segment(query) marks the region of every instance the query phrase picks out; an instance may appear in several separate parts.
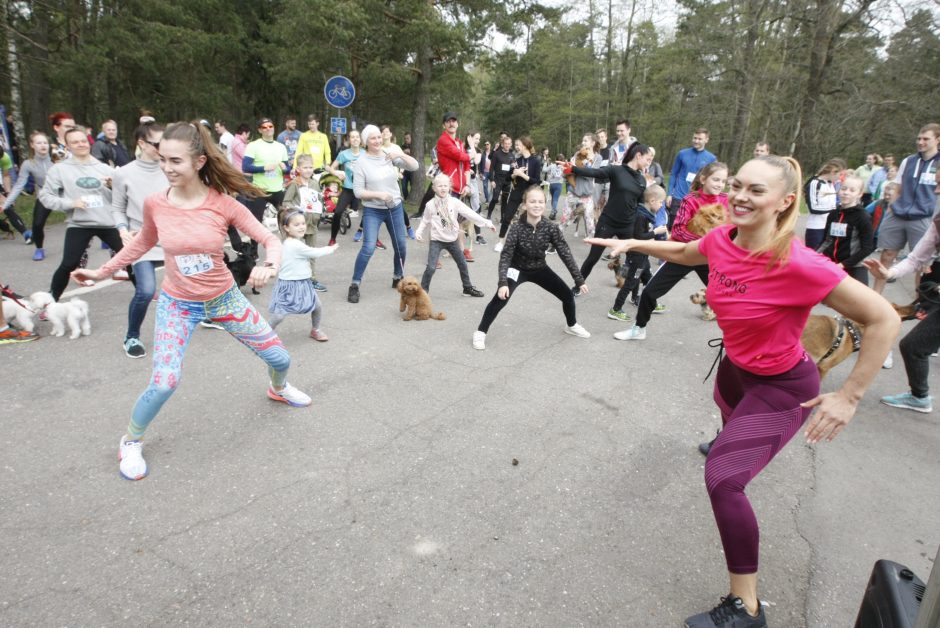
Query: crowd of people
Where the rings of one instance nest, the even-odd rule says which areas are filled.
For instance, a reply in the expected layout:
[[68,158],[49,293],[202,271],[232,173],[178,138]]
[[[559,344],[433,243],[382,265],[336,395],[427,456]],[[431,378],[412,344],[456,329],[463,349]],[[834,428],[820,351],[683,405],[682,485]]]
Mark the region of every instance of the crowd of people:
[[[430,182],[415,214],[405,208],[418,167],[408,133],[400,146],[387,124],[350,131],[343,146],[333,146],[312,114],[302,134],[291,116],[279,134],[272,118],[258,120],[256,140],[244,123],[231,134],[224,121],[176,122],[165,127],[148,114],[141,117],[129,148],[121,142],[115,122],[105,121],[96,140],[65,111],[50,117],[52,133],[33,132],[16,180],[6,180],[2,225],[34,245],[33,260],[44,261],[45,222],[53,210],[67,215],[62,257],[50,280],[50,293],[58,301],[70,281],[97,282],[126,269],[135,286],[122,345],[128,358],[148,354],[139,332],[150,304],[157,293],[152,375],[119,442],[120,474],[135,481],[149,474],[143,451],[143,434],[179,384],[182,360],[197,324],[224,328],[268,366],[268,398],[295,407],[307,407],[312,399],[287,382],[291,356],[274,329],[290,314],[310,316],[310,339],[324,343],[322,294],[328,287],[316,279],[315,259],[336,252],[340,216],[349,211],[361,219],[350,243],[359,245],[346,298],[353,305],[362,299],[361,283],[385,227],[392,247],[392,288],[402,281],[409,239],[430,242],[421,286],[428,292],[444,251],[456,262],[464,296],[484,297],[470,279],[473,245],[487,246],[482,228],[496,233],[492,251],[499,255],[497,288],[470,340],[473,349],[485,350],[491,325],[521,284],[534,283],[561,300],[566,333],[585,339],[591,336],[577,316],[577,297],[588,293],[587,278],[607,250],[609,260],[624,255],[623,284],[606,316],[628,323],[627,298],[637,308],[632,326],[614,334],[616,340],[644,340],[652,314],[666,312],[658,300],[693,270],[701,280],[723,334],[724,357],[719,360],[714,393],[724,426],[707,453],[705,480],[725,554],[731,592],[712,610],[686,619],[688,627],[767,626],[757,593],[758,525],[744,489],[801,428],[810,443],[831,440],[845,428],[879,369],[891,365],[890,349],[899,330],[899,317],[880,294],[888,280],[928,272],[940,249],[937,208],[940,185],[940,124],[926,124],[917,134],[917,151],[895,165],[893,156],[870,155],[853,171],[840,159],[830,159],[804,183],[801,165],[759,141],[751,158],[734,170],[708,150],[708,129],[694,129],[690,146],[679,151],[667,176],[655,159],[655,149],[632,136],[629,120],[618,120],[612,145],[604,128],[583,134],[579,145],[566,153],[538,150],[531,137],[501,134],[491,144],[476,131],[460,135],[458,114],[444,113],[429,172]],[[810,310],[820,302],[864,326],[860,355],[845,382],[835,392],[820,394],[818,372],[799,341]],[[882,398],[886,405],[923,412],[933,410],[927,382],[930,355],[940,347],[940,308],[930,311],[900,343],[911,391]],[[254,289],[276,279],[266,320],[237,286],[224,258],[225,244],[256,261],[246,282]],[[723,223],[705,233],[691,231],[691,222],[704,207],[719,207]],[[87,268],[87,248],[96,236],[113,257],[98,269]],[[13,202],[30,188],[35,195],[31,229],[17,214]],[[580,267],[565,233],[583,228],[589,248]],[[0,322],[0,343],[29,341],[36,335]],[[328,205],[333,212],[329,245],[317,248],[317,233]],[[556,253],[572,277],[571,287],[546,263]],[[804,198],[809,214],[803,240],[795,232]],[[270,208],[275,209],[278,238],[264,223]],[[162,263],[166,270],[158,292],[155,270]],[[912,249],[902,262],[893,264],[905,245]]]

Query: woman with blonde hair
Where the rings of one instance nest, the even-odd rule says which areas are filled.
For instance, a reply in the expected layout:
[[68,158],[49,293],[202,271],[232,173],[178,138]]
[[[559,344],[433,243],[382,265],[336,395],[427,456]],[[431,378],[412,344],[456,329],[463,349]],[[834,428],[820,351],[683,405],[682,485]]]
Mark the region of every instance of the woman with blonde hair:
[[[745,162],[733,179],[728,197],[731,222],[692,242],[587,239],[591,243],[612,247],[612,256],[632,250],[690,266],[708,264],[711,273],[706,295],[724,335],[724,350],[728,351],[718,365],[714,395],[725,425],[709,452],[705,467],[705,481],[723,546],[730,582],[730,592],[713,610],[687,618],[685,625],[690,628],[766,627],[765,612],[757,597],[759,526],[744,489],[798,431],[816,408],[804,431],[808,443],[833,440],[851,420],[899,330],[900,320],[886,300],[847,275],[843,269],[804,246],[793,234],[800,207],[801,170],[794,159],[765,156]],[[821,302],[866,326],[858,361],[840,389],[820,395],[818,370],[800,343],[800,335],[812,308]]]

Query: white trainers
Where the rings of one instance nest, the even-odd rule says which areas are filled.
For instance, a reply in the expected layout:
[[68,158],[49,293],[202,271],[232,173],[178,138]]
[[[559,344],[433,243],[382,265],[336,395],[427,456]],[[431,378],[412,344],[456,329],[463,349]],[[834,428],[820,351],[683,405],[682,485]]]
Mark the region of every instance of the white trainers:
[[564,331],[569,334],[583,338],[589,338],[590,334],[585,328],[578,323],[576,323],[572,326],[566,326]]
[[284,403],[294,407],[306,407],[312,404],[312,398],[286,382],[284,388],[279,391],[275,391],[273,387],[269,387],[267,394],[270,399]]
[[887,355],[883,363],[882,368],[885,369],[891,369],[893,366],[893,349]]
[[142,455],[142,442],[139,440],[126,441],[122,435],[119,446],[119,469],[121,476],[128,480],[140,480],[147,476],[148,472],[147,465]]
[[646,331],[645,327],[639,327],[635,325],[628,329],[615,333],[613,338],[620,340],[646,340]]
[[494,252],[500,253],[503,249],[503,243],[502,241],[498,241],[494,248]]
[[474,331],[472,339],[472,345],[474,349],[479,350],[485,350],[485,345],[486,333],[481,331]]

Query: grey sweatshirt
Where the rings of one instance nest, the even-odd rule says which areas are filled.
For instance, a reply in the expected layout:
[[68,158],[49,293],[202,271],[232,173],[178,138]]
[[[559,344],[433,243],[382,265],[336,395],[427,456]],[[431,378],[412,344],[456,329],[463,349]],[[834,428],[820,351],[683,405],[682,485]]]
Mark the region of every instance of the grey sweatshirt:
[[145,199],[152,194],[166,190],[169,186],[166,176],[162,171],[158,162],[149,162],[138,159],[119,168],[114,172],[112,190],[112,213],[114,224],[119,228],[124,226],[131,231],[138,231],[142,227],[143,219],[143,208]]
[[[111,189],[104,185],[103,179],[113,176],[113,168],[94,159],[88,163],[79,163],[73,156],[65,160],[55,164],[48,170],[45,183],[39,194],[39,199],[46,208],[56,211],[64,211],[67,215],[67,224],[71,227],[114,227],[111,204],[112,200]],[[87,206],[83,209],[75,209],[72,205],[75,199],[83,199]]]
[[371,192],[389,192],[393,198],[392,202],[388,204],[376,199],[365,200],[361,203],[367,207],[382,209],[389,209],[401,203],[402,199],[398,176],[398,168],[409,170],[417,170],[408,167],[404,160],[389,161],[384,154],[379,157],[374,157],[363,151],[358,159],[350,165],[354,173],[353,180],[353,190],[356,197],[361,199],[361,193],[367,190]]
[[22,193],[31,174],[36,190],[40,189],[44,184],[47,172],[51,168],[52,164],[51,158],[47,155],[44,159],[34,158],[24,161],[20,167],[16,181],[11,191],[1,209],[5,210],[12,206],[18,196]]

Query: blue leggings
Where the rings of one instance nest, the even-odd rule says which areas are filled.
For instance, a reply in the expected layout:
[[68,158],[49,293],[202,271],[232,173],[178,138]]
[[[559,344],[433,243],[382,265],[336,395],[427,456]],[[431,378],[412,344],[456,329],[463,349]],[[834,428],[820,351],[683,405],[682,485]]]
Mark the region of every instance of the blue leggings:
[[819,374],[814,362],[804,353],[802,359],[790,370],[775,376],[755,375],[736,366],[725,356],[717,371],[714,398],[722,414],[723,428],[710,450],[705,467],[705,481],[722,542],[729,572],[736,574],[750,574],[758,571],[759,531],[756,517],[744,491],[747,485],[775,456],[800,429],[812,410],[801,408],[799,404],[817,396],[819,391]]
[[153,371],[149,386],[140,396],[134,406],[128,432],[132,439],[140,439],[151,422],[179,385],[182,360],[194,329],[200,322],[207,319],[219,324],[240,342],[256,353],[267,364],[271,383],[278,390],[285,384],[290,362],[290,356],[277,335],[258,311],[244,296],[234,284],[228,291],[213,299],[204,302],[175,299],[162,290],[157,305],[153,349]]

